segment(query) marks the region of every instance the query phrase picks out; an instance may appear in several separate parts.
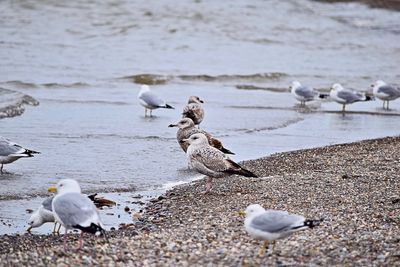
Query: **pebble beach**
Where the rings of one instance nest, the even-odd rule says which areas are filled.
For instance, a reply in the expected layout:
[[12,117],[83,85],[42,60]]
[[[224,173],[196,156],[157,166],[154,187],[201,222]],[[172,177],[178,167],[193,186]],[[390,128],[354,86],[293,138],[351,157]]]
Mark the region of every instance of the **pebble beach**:
[[[211,193],[204,195],[204,179],[176,187],[148,204],[140,219],[108,233],[108,244],[104,238],[86,236],[84,247],[79,253],[74,248],[78,243],[78,235],[70,235],[68,243],[71,249],[64,253],[61,235],[4,235],[0,237],[0,266],[73,266],[90,265],[113,266],[328,266],[400,266],[400,136],[275,154],[264,158],[243,162],[244,167],[255,172],[261,178],[244,178],[236,176],[215,180]],[[260,242],[250,238],[244,230],[243,218],[237,213],[251,203],[257,203],[268,209],[280,209],[299,214],[311,219],[325,219],[319,227],[299,232],[277,243],[274,255],[261,257],[257,256]]]

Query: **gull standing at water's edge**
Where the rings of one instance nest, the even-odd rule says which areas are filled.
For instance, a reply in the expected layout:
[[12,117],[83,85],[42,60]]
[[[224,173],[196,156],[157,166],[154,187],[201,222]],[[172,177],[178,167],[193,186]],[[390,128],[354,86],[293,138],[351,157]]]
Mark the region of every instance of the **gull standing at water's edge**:
[[396,99],[400,97],[400,88],[397,88],[391,85],[386,84],[384,81],[380,80],[377,81],[370,86],[373,87],[373,92],[374,96],[382,100],[383,100],[383,109],[385,109],[385,102],[387,103],[386,108],[386,110],[389,110],[389,101],[395,100]]
[[204,134],[207,138],[209,144],[214,147],[226,154],[234,154],[234,153],[224,147],[220,141],[207,132],[196,127],[195,126],[194,122],[189,118],[182,118],[178,123],[174,124],[171,124],[167,127],[178,127],[177,136],[177,140],[184,152],[186,152],[189,145],[188,143],[183,141],[184,139],[188,139],[191,135],[198,133],[200,133]]
[[241,175],[247,177],[257,177],[255,174],[243,168],[239,165],[230,159],[229,157],[219,150],[209,145],[207,138],[204,134],[200,133],[196,133],[198,134],[193,134],[190,138],[182,140],[189,143],[189,146],[187,150],[187,157],[190,165],[197,171],[202,174],[207,176],[206,181],[206,189],[205,193],[208,193],[210,191],[212,184],[212,178],[221,178],[230,175],[234,174]]
[[[260,247],[259,256],[264,256],[266,246],[268,245],[270,254],[272,254],[275,246],[275,240],[284,238],[295,232],[316,226],[320,224],[323,220],[307,220],[302,216],[294,214],[290,214],[286,211],[278,210],[265,210],[260,204],[252,204],[247,207],[244,213],[245,217],[244,225],[247,232],[252,238],[264,241]],[[273,242],[273,245],[271,249],[271,242]]]
[[52,203],[54,196],[50,196],[52,197],[47,198],[43,201],[41,205],[31,216],[28,221],[29,226],[27,230],[29,232],[30,232],[32,228],[36,228],[41,226],[45,223],[50,222],[54,222],[53,234],[54,233],[59,233],[61,227],[61,223],[59,226],[56,232],[57,221],[56,223],[55,220],[52,210]]
[[147,117],[147,109],[151,110],[150,111],[150,117],[152,117],[152,110],[155,109],[161,108],[174,109],[174,107],[173,107],[168,104],[163,100],[158,97],[155,93],[151,91],[149,86],[147,85],[141,85],[141,89],[138,95],[138,98],[140,103],[145,109],[145,117]]
[[52,204],[53,213],[56,220],[59,223],[65,228],[64,243],[64,250],[66,250],[67,231],[70,229],[77,229],[81,230],[80,239],[80,243],[78,249],[81,249],[83,244],[83,233],[86,232],[94,234],[99,230],[105,237],[105,232],[103,224],[102,224],[96,207],[90,199],[81,193],[81,189],[77,181],[70,179],[63,179],[57,183],[57,187],[49,187],[48,192],[57,192],[57,194],[54,198]]
[[197,96],[190,96],[188,100],[188,104],[184,107],[182,115],[183,115],[183,118],[191,118],[195,125],[199,126],[199,124],[203,121],[204,117],[204,109],[203,109],[201,104],[205,102],[202,100]]
[[369,96],[367,96],[363,93],[344,88],[339,83],[335,83],[334,85],[333,83],[330,93],[330,97],[336,102],[343,105],[342,110],[343,116],[345,112],[345,105],[350,104],[361,101],[368,101],[373,99]]
[[293,81],[291,86],[290,87],[292,95],[299,101],[300,101],[300,106],[302,106],[304,107],[306,102],[314,100],[315,97],[319,95],[320,94],[311,87],[309,87],[301,85],[301,83],[297,81]]
[[26,157],[33,157],[33,154],[40,154],[40,152],[35,151],[23,148],[23,147],[15,143],[11,142],[3,137],[0,136],[0,163],[1,165],[0,170],[0,174],[3,174],[3,165],[11,163],[21,158]]

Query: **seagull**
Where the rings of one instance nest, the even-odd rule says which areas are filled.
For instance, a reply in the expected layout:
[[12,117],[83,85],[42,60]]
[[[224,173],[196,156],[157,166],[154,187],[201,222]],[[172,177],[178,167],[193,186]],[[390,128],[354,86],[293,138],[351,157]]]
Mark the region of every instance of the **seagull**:
[[204,115],[204,110],[200,104],[205,102],[202,100],[197,96],[190,96],[188,100],[188,104],[184,107],[182,115],[183,115],[183,118],[188,118],[192,119],[195,124],[195,125],[199,126],[199,124],[203,121]]
[[299,101],[300,101],[300,106],[305,106],[305,104],[306,102],[314,100],[315,97],[320,95],[319,94],[319,93],[313,89],[313,88],[301,85],[301,83],[297,81],[293,81],[291,86],[290,87],[292,95]]
[[68,229],[77,229],[81,230],[80,239],[80,243],[78,250],[82,248],[83,242],[83,233],[86,232],[94,234],[99,230],[105,237],[105,232],[104,227],[100,220],[98,212],[92,201],[85,195],[81,194],[81,189],[77,181],[72,179],[63,179],[57,183],[56,187],[49,187],[48,191],[57,193],[53,200],[52,205],[53,213],[56,221],[62,225],[65,229],[64,242],[64,251],[68,247],[66,246],[67,234]]
[[[287,211],[277,210],[265,210],[260,204],[252,204],[247,207],[244,213],[245,217],[244,225],[247,232],[252,238],[264,241],[260,247],[259,256],[264,256],[267,244],[272,255],[275,245],[275,240],[284,238],[295,232],[316,226],[320,224],[323,220],[307,220],[302,216],[288,213]],[[271,251],[270,242],[274,242]]]
[[28,157],[33,157],[33,154],[39,154],[40,152],[35,151],[23,148],[23,147],[15,143],[11,142],[3,137],[0,136],[0,162],[1,166],[0,169],[0,173],[3,174],[3,165],[11,163],[19,159],[19,158]]
[[355,102],[372,100],[371,96],[366,96],[364,93],[358,92],[348,89],[343,88],[339,83],[335,83],[334,85],[333,83],[330,93],[330,97],[335,101],[338,103],[343,105],[342,112],[344,116],[345,111],[345,107],[347,104],[351,104]]
[[189,146],[186,152],[189,164],[197,171],[202,174],[207,176],[206,183],[206,191],[203,193],[209,193],[211,189],[212,183],[212,178],[221,178],[233,174],[241,175],[247,177],[257,177],[255,174],[243,168],[239,165],[233,161],[221,151],[209,145],[207,138],[203,133],[197,133],[192,135],[187,139],[183,139],[184,142],[188,142]]
[[154,109],[161,108],[174,109],[174,108],[158,97],[155,93],[151,91],[149,86],[147,85],[142,85],[139,93],[138,96],[139,101],[142,106],[145,107],[145,117],[147,117],[147,109],[151,110],[150,111],[150,117],[152,117],[152,110]]
[[178,123],[174,124],[171,124],[167,127],[178,127],[177,135],[177,139],[179,144],[183,150],[185,152],[186,152],[189,145],[188,143],[183,141],[184,139],[188,139],[191,135],[198,133],[200,133],[204,134],[207,138],[208,142],[211,146],[216,148],[226,154],[234,154],[234,153],[224,147],[220,141],[212,136],[212,135],[203,130],[199,129],[195,126],[195,124],[192,119],[188,118],[182,118]]
[[33,227],[34,228],[39,227],[45,223],[50,222],[55,222],[54,227],[53,229],[53,233],[59,233],[61,226],[60,224],[57,231],[56,232],[57,221],[56,223],[55,220],[52,210],[52,203],[54,196],[47,198],[42,202],[42,203],[38,209],[32,214],[28,221],[29,226],[27,230],[29,233]]
[[373,88],[373,92],[374,96],[382,100],[383,100],[383,109],[385,109],[385,102],[387,102],[386,109],[389,110],[389,101],[394,100],[400,97],[400,88],[397,88],[391,85],[386,84],[383,80],[379,80],[370,86]]

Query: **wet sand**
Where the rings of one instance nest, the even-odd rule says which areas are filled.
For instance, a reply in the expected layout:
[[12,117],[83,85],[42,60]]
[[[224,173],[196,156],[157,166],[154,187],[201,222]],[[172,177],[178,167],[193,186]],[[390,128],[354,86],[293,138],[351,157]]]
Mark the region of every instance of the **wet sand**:
[[[399,216],[400,202],[400,136],[380,139],[275,154],[261,159],[243,162],[244,166],[264,178],[247,179],[233,176],[216,181],[210,195],[199,194],[204,190],[204,180],[177,187],[149,204],[146,212],[139,221],[134,222],[127,228],[109,232],[109,245],[103,239],[88,238],[82,251],[78,254],[74,250],[63,253],[61,237],[49,235],[2,236],[0,246],[0,266],[34,265],[39,266],[96,264],[107,265],[163,266],[167,265],[182,266],[210,265],[227,266],[281,265],[368,266],[400,266],[399,242],[400,238],[400,220]],[[312,218],[324,218],[324,223],[319,227],[297,233],[284,240],[278,241],[275,256],[257,257],[259,242],[251,240],[244,230],[242,219],[237,212],[252,203],[259,203],[266,208],[283,209]],[[76,246],[78,234],[69,239],[69,246]]]

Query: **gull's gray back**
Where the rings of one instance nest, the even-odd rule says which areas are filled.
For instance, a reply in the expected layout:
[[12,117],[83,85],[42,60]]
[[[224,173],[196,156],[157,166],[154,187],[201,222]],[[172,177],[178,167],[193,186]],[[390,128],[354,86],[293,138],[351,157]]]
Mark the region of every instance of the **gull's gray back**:
[[155,94],[151,91],[147,91],[143,93],[139,96],[139,100],[140,99],[147,103],[149,106],[156,107],[164,106],[165,104],[163,100],[161,99]]
[[353,92],[349,90],[342,90],[337,93],[338,97],[343,99],[347,102],[345,103],[353,103],[361,100],[362,99],[362,95],[359,93]]
[[97,209],[93,203],[88,197],[83,195],[79,193],[67,193],[57,197],[53,201],[53,212],[58,216],[61,221],[65,226],[69,227],[81,224],[89,219],[94,216],[98,217]]
[[296,94],[297,94],[309,100],[312,100],[317,94],[311,87],[301,86],[295,89]]
[[379,86],[378,91],[379,93],[383,93],[389,96],[394,97],[400,97],[400,89],[396,89],[395,87],[389,85]]
[[13,144],[4,139],[0,139],[0,156],[8,156],[11,154],[13,154],[21,150],[23,148],[18,145],[14,144]]
[[298,226],[299,222],[304,221],[304,217],[297,215],[289,214],[284,211],[268,211],[264,213],[256,216],[251,220],[250,226],[258,230],[271,233],[282,233],[291,230],[294,226]]
[[47,198],[42,202],[42,206],[47,210],[52,211],[52,202],[54,198],[54,196]]

